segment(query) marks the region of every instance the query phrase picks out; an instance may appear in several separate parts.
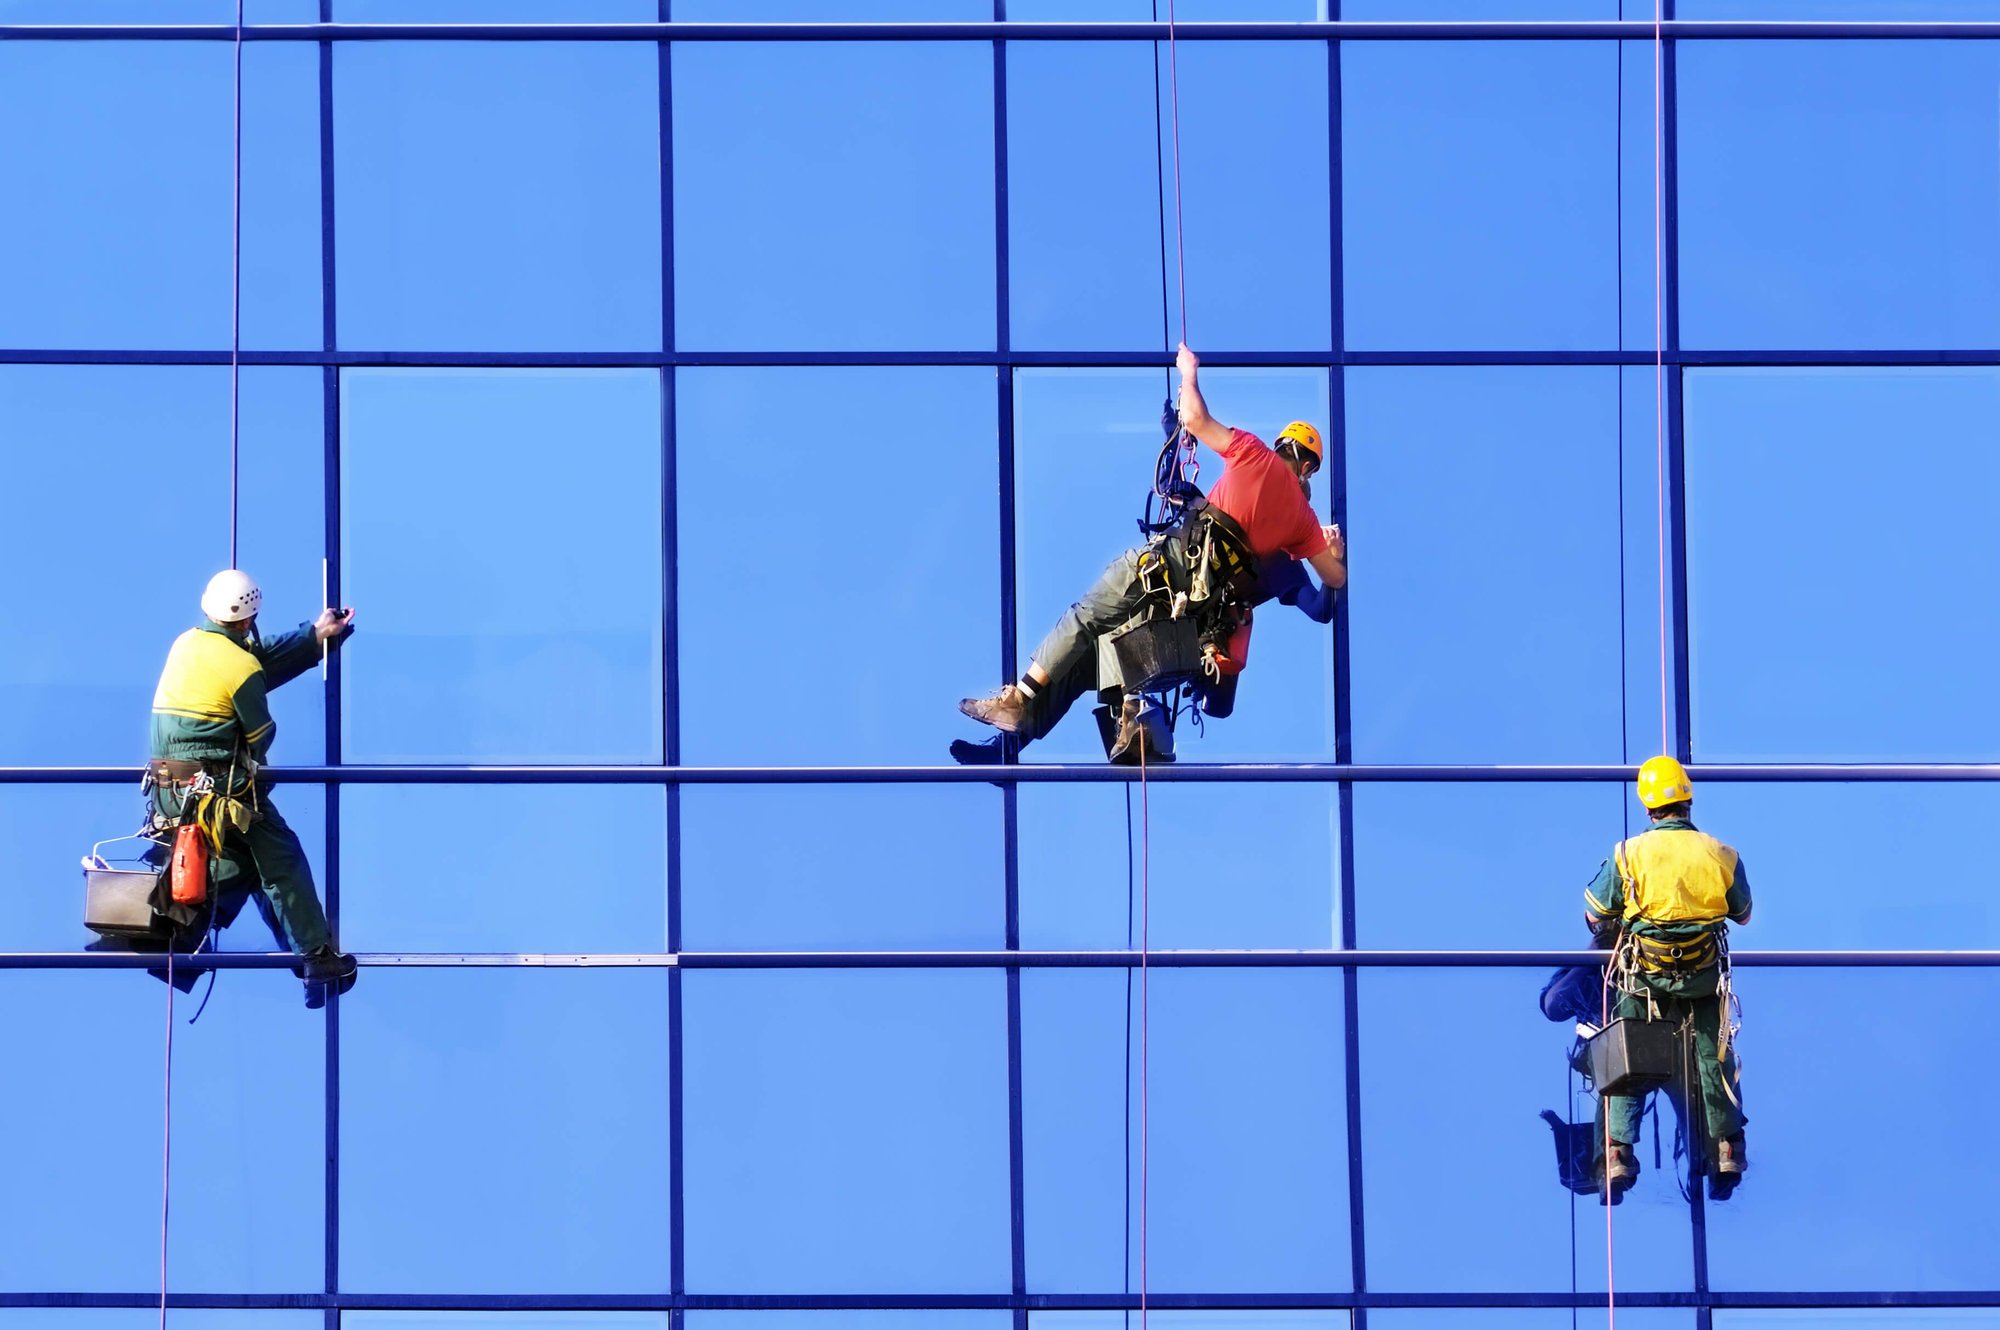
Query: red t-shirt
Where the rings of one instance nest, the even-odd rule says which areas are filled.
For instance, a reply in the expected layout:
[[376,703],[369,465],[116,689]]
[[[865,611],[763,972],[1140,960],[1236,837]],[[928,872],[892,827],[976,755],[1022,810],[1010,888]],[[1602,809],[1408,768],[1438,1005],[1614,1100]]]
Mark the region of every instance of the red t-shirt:
[[1208,494],[1208,501],[1238,523],[1248,538],[1254,555],[1261,560],[1280,550],[1304,562],[1329,547],[1320,520],[1290,469],[1270,447],[1250,432],[1236,428],[1220,454],[1225,464],[1221,475]]

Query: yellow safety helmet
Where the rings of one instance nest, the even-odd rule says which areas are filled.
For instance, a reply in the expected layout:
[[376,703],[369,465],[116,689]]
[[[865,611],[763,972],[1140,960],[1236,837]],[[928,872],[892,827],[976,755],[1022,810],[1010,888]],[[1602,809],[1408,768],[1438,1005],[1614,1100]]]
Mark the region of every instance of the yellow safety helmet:
[[1302,453],[1309,454],[1316,470],[1324,462],[1324,451],[1320,434],[1311,423],[1303,421],[1293,421],[1280,432],[1277,439],[1278,447],[1289,443]]
[[1691,780],[1683,766],[1674,757],[1662,755],[1647,759],[1638,770],[1637,791],[1640,802],[1651,811],[1672,804],[1690,801],[1692,797]]

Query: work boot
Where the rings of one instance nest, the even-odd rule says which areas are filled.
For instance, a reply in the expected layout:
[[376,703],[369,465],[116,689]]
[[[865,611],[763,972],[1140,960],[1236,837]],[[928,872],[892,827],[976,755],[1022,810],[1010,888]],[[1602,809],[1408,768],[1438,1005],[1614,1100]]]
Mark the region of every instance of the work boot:
[[344,994],[353,987],[358,977],[358,966],[353,956],[340,952],[329,943],[307,953],[303,969],[306,1007],[315,1010],[324,1006],[329,992]]
[[1743,1133],[1734,1136],[1717,1142],[1714,1166],[1714,1173],[1719,1178],[1739,1179],[1748,1167]]
[[1140,719],[1145,701],[1143,695],[1133,694],[1125,697],[1117,721],[1116,735],[1107,753],[1107,760],[1113,764],[1136,765],[1140,755],[1134,745],[1142,743],[1145,731]]
[[1030,699],[1014,684],[1007,684],[988,697],[962,699],[959,705],[961,712],[972,719],[991,726],[1005,734],[1019,733],[1027,728]]
[[1613,1141],[1598,1175],[1600,1186],[1608,1180],[1614,1201],[1635,1183],[1639,1174],[1639,1165],[1630,1145],[1620,1142]]

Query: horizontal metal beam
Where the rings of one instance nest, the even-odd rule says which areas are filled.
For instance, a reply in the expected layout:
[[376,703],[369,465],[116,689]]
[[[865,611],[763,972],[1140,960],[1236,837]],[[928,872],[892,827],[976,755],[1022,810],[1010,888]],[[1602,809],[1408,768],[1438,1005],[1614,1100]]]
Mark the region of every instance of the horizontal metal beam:
[[[171,1308],[507,1311],[832,1310],[1137,1310],[1138,1294],[668,1294],[398,1294],[343,1292],[285,1294],[171,1293],[166,1300]],[[1603,1305],[1604,1294],[1553,1290],[1541,1292],[1392,1292],[1148,1293],[1149,1308],[1183,1310],[1410,1308],[1589,1308]],[[1656,1308],[1743,1308],[2000,1307],[2000,1290],[1765,1291],[1729,1292],[1618,1291],[1620,1306]],[[150,1292],[0,1292],[0,1308],[157,1308],[161,1295]]]
[[[938,350],[890,351],[566,351],[558,352],[349,350],[245,351],[237,358],[242,365],[362,368],[566,368],[938,366],[1109,368],[1159,368],[1173,364],[1172,353],[1161,351]],[[1654,351],[1549,349],[1511,350],[1251,351],[1219,349],[1202,351],[1204,363],[1225,367],[1436,366],[1655,365]],[[2000,365],[2000,349],[1839,349],[1753,348],[1667,351],[1665,364],[1695,367],[1786,367]],[[232,361],[229,350],[0,348],[0,364],[227,366]]]
[[[938,22],[429,23],[248,24],[240,30],[245,41],[444,40],[515,41],[820,41],[1165,40],[1171,30],[1165,22],[963,22]],[[1865,39],[2000,39],[2000,21],[1950,21],[1676,20],[1657,25],[1645,20],[1523,21],[1343,21],[1187,22],[1173,26],[1180,41],[1307,40],[1652,40],[1656,32],[1672,40]],[[239,30],[231,24],[0,24],[0,40],[235,40]]]
[[[1001,766],[792,766],[720,767],[647,765],[503,765],[353,764],[264,768],[266,777],[287,784],[507,785],[538,784],[663,785],[745,785],[1139,783],[1493,783],[1625,782],[1636,778],[1637,766],[1613,764],[1545,765],[1269,763],[1188,763],[1147,767],[1060,763]],[[2000,780],[2000,763],[1771,763],[1767,764],[1689,764],[1688,771],[1696,780],[1727,783],[1982,782]],[[140,768],[135,766],[0,767],[0,784],[138,784]]]
[[[1136,950],[786,951],[643,953],[358,953],[356,959],[365,968],[679,968],[683,970],[946,969],[1140,968],[1310,968],[1314,969],[1543,968],[1601,965],[1605,953],[1585,950],[1510,950],[1171,949],[1142,952]],[[2000,950],[1969,950],[1731,951],[1732,965],[1753,968],[2000,968]],[[0,970],[87,970],[156,969],[165,966],[164,954],[77,951],[0,953]],[[300,962],[290,953],[218,953],[176,954],[177,971],[290,969]]]

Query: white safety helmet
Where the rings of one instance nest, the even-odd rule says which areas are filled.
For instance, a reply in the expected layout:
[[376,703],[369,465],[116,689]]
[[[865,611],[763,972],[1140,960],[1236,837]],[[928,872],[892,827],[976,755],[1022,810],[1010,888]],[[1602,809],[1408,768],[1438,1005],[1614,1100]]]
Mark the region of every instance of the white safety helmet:
[[233,624],[247,621],[258,614],[261,603],[261,591],[253,580],[240,570],[228,569],[217,574],[208,582],[200,601],[201,609],[208,618],[218,624]]

